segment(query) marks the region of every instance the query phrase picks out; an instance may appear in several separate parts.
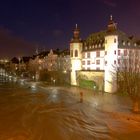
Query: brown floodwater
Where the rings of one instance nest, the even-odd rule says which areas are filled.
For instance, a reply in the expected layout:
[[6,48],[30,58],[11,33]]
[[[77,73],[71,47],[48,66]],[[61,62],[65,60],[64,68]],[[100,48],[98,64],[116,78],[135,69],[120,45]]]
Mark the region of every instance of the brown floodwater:
[[115,115],[99,109],[91,103],[86,101],[81,103],[80,101],[71,94],[70,90],[66,90],[59,88],[54,88],[56,87],[46,89],[34,88],[29,88],[29,86],[25,86],[17,84],[11,83],[1,83],[0,88],[0,140],[118,140],[128,140],[133,139],[135,140],[140,139],[140,123],[133,120],[124,120]]

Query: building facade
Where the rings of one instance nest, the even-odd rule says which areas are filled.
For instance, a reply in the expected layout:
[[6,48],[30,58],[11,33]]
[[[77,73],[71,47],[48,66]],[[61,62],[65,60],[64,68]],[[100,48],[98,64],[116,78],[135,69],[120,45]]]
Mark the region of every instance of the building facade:
[[[113,20],[111,15],[110,19],[106,30],[99,32],[91,34],[86,40],[81,40],[80,37],[80,29],[79,29],[76,24],[76,27],[74,31],[73,37],[70,43],[70,48],[71,68],[71,85],[78,85],[78,81],[77,79],[78,73],[83,71],[89,75],[89,71],[91,73],[95,72],[94,73],[98,72],[104,73],[102,82],[104,87],[104,91],[107,92],[112,93],[116,91],[117,89],[116,78],[117,72],[115,67],[119,67],[120,63],[122,57],[129,57],[129,54],[133,51],[138,51],[140,54],[140,41],[136,40],[134,37],[126,35],[126,34],[118,29],[116,24]],[[93,81],[93,78],[89,79]]]

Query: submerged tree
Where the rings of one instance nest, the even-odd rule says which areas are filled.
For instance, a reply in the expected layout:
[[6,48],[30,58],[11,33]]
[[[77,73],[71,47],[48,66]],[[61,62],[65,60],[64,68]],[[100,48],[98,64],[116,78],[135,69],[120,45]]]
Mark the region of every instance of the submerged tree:
[[129,53],[127,49],[127,55],[119,58],[118,60],[117,73],[117,79],[118,91],[122,93],[126,94],[132,99],[133,103],[133,112],[139,112],[139,108],[140,94],[140,51],[136,49],[134,50],[129,50]]

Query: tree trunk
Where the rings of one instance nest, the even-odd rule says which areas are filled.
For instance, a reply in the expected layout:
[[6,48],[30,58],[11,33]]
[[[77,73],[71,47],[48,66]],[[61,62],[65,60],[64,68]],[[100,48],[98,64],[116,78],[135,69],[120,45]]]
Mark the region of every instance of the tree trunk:
[[138,113],[139,111],[139,103],[136,99],[134,102],[133,100],[133,111],[134,113]]

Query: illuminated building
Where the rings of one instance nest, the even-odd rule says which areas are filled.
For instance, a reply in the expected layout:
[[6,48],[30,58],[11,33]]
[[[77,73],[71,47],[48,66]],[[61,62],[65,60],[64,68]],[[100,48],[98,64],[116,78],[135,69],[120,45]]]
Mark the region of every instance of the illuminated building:
[[[113,20],[111,15],[110,19],[106,30],[99,32],[91,34],[86,40],[81,40],[80,37],[80,29],[76,26],[73,37],[70,43],[70,47],[71,65],[71,85],[78,85],[78,82],[77,77],[81,71],[85,73],[83,74],[91,80],[96,77],[93,73],[97,74],[97,71],[99,75],[99,73],[103,73],[103,75],[102,82],[104,87],[104,91],[107,92],[111,93],[115,92],[117,88],[116,81],[116,71],[113,66],[119,66],[120,62],[120,57],[124,56],[124,57],[128,56],[131,51],[137,49],[140,51],[140,44],[134,37],[130,37],[121,31],[117,29],[116,23]],[[92,77],[88,75],[93,75],[93,77]],[[98,84],[100,84],[98,81],[97,79]]]

